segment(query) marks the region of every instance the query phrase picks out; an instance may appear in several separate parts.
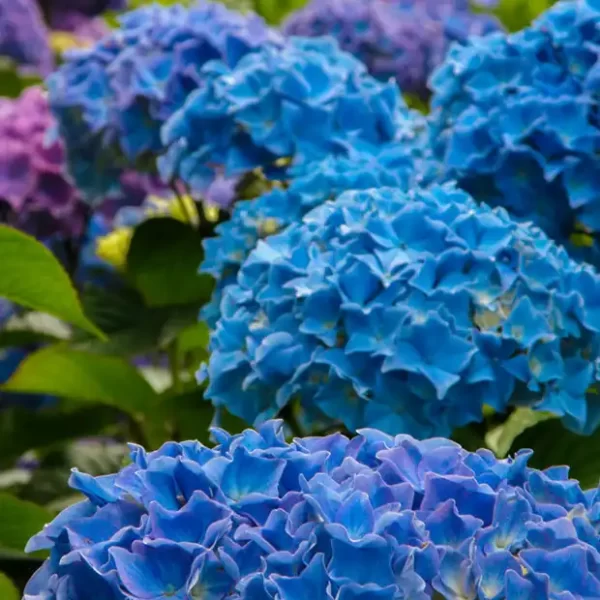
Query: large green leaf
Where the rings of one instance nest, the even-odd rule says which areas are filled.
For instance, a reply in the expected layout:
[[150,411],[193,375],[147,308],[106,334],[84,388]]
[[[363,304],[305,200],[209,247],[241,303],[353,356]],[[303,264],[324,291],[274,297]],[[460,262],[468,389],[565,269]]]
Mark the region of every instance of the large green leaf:
[[53,518],[52,513],[36,504],[18,499],[6,493],[0,493],[0,548],[17,551],[23,551],[29,539],[43,529],[44,525],[50,522]]
[[96,353],[132,356],[149,353],[165,348],[181,330],[197,322],[198,314],[198,305],[192,305],[161,307],[148,307],[139,293],[127,287],[111,288],[88,287],[83,293],[83,302],[86,312],[94,322],[109,338],[105,341],[98,340],[84,333],[76,337],[71,346],[77,349]]
[[76,293],[67,274],[53,255],[47,248],[32,237],[4,225],[0,225],[0,296],[23,306],[47,313],[79,327],[102,338],[102,333],[85,315]]
[[528,464],[541,469],[557,465],[567,465],[571,467],[570,473],[572,477],[580,481],[584,489],[598,486],[600,479],[600,429],[590,436],[582,436],[567,430],[559,419],[552,419],[539,423],[533,427],[527,429],[515,439],[511,448],[511,454],[522,448],[529,448],[534,450],[534,454]]
[[196,303],[200,305],[207,301],[212,293],[213,281],[211,277],[197,273],[204,253],[201,244],[201,238],[192,226],[172,218],[154,218],[146,221],[136,228],[127,257],[127,275],[142,295],[148,306],[158,306],[181,305]]
[[158,403],[158,396],[137,369],[123,359],[117,357],[94,354],[73,350],[60,346],[54,346],[41,349],[29,355],[20,365],[9,381],[0,388],[6,391],[26,393],[39,393],[68,398],[82,402],[100,403],[116,407],[138,418],[144,415],[151,415]]
[[20,595],[16,587],[10,579],[4,573],[0,572],[0,597],[3,600],[19,600]]

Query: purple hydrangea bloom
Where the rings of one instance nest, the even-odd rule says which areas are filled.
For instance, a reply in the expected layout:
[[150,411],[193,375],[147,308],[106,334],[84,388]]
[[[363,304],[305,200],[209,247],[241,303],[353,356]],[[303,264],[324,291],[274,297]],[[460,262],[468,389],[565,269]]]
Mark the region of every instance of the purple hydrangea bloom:
[[86,210],[78,192],[69,181],[65,168],[63,143],[59,140],[48,141],[47,135],[54,123],[45,94],[39,86],[26,89],[18,99],[0,99],[0,207],[5,221],[42,239],[57,234],[72,237],[78,236],[83,232]]
[[35,0],[7,0],[0,2],[0,57],[7,57],[21,67],[24,72],[33,72],[43,76],[47,75],[53,68],[53,57],[48,41],[48,31],[44,23],[42,14]]
[[131,463],[114,475],[94,477],[74,470],[69,484],[88,498],[68,508],[29,542],[27,550],[50,549],[50,556],[26,586],[24,600],[89,600],[92,589],[94,600],[172,599],[179,600],[497,600],[504,598],[530,600],[582,600],[600,597],[599,490],[583,491],[577,481],[568,479],[568,467],[556,467],[541,471],[526,466],[532,452],[524,449],[511,458],[499,461],[486,449],[471,454],[447,439],[435,438],[420,442],[406,435],[390,436],[370,428],[351,440],[340,434],[284,441],[280,422],[269,422],[259,429],[232,436],[221,430],[212,431],[219,445],[211,449],[198,442],[167,443],[158,451],[148,453],[138,446],[131,446]]
[[456,41],[463,43],[470,35],[484,35],[500,28],[499,21],[488,15],[472,13],[468,0],[312,0],[307,6],[292,14],[285,23],[284,30],[289,35],[314,36],[333,35],[343,49],[353,54],[366,64],[371,74],[383,80],[395,77],[402,91],[424,97],[428,96],[427,80],[432,71],[442,62],[451,43]]
[[600,151],[600,3],[593,0],[560,1],[525,30],[511,35],[496,34],[451,49],[445,62],[431,79],[433,89],[431,123],[433,135],[432,142],[437,157],[446,168],[448,177],[455,179],[479,201],[502,206],[517,218],[535,222],[552,238],[569,249],[575,256],[596,264],[600,264]]
[[90,202],[97,202],[118,185],[118,175],[124,169],[135,166],[136,170],[153,171],[155,158],[163,149],[159,131],[165,120],[182,105],[190,92],[203,85],[202,65],[215,59],[223,60],[228,66],[234,66],[243,56],[268,43],[277,41],[280,37],[265,26],[264,21],[255,15],[243,15],[227,10],[223,5],[206,2],[200,2],[188,9],[178,5],[169,7],[147,6],[120,16],[120,28],[91,48],[69,52],[65,63],[48,80],[51,105],[58,118],[61,133],[66,141],[70,168],[75,180]]
[[405,192],[391,188],[350,191],[316,208],[278,234],[259,241],[240,268],[235,283],[224,288],[218,324],[211,336],[211,355],[198,377],[210,379],[205,397],[248,422],[257,424],[288,408],[300,416],[309,431],[341,422],[352,432],[366,426],[424,437],[449,434],[455,429],[483,419],[484,405],[501,412],[524,404],[560,416],[567,427],[588,435],[600,425],[600,404],[594,391],[600,378],[600,314],[597,310],[600,276],[591,266],[576,263],[537,228],[512,221],[504,210],[480,205],[457,187],[450,184]]

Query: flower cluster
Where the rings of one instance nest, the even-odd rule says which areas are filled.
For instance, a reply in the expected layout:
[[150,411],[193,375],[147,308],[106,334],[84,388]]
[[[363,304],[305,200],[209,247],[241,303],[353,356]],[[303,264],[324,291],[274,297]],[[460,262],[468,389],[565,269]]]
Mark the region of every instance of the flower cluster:
[[203,84],[202,65],[217,58],[232,67],[249,52],[279,38],[255,15],[245,16],[229,11],[221,5],[203,1],[189,9],[176,5],[171,7],[149,6],[127,13],[120,18],[120,28],[91,48],[69,52],[66,62],[48,80],[51,105],[59,121],[60,131],[66,142],[70,167],[76,181],[90,202],[98,200],[117,185],[118,175],[125,167],[134,165],[141,170],[153,170],[155,157],[162,149],[160,126],[184,101],[190,92]]
[[92,589],[96,600],[155,598],[230,600],[340,600],[515,599],[542,600],[600,598],[600,542],[597,534],[600,491],[583,492],[577,481],[568,479],[568,467],[553,467],[543,472],[526,466],[532,451],[522,450],[512,459],[498,460],[486,449],[471,453],[441,437],[419,442],[407,435],[391,437],[375,430],[365,430],[352,441],[339,434],[284,442],[279,422],[269,422],[260,429],[232,436],[221,430],[213,432],[219,443],[213,450],[197,442],[169,443],[151,454],[132,446],[132,463],[116,474],[97,478],[75,471],[70,485],[88,498],[63,512],[28,544],[28,550],[51,549],[50,557],[28,583],[23,600],[87,600]]
[[3,220],[42,239],[57,234],[68,236],[78,236],[83,232],[86,210],[78,192],[71,184],[65,171],[64,148],[60,140],[48,141],[47,134],[54,124],[44,92],[38,87],[27,88],[18,99],[0,99],[0,208]]
[[600,409],[594,395],[600,361],[599,275],[589,266],[576,264],[538,229],[512,222],[504,210],[479,206],[465,193],[450,184],[404,192],[393,189],[350,191],[306,214],[303,222],[289,226],[284,232],[260,241],[238,272],[237,282],[224,289],[220,319],[211,338],[212,355],[198,377],[211,376],[206,397],[249,422],[262,422],[291,403],[307,425],[341,421],[351,431],[370,425],[388,432],[405,432],[420,438],[449,434],[453,429],[482,419],[484,404],[500,412],[515,404],[527,404],[563,417],[565,424],[576,431],[591,432],[600,424]]
[[347,153],[353,147],[359,150],[378,147],[397,138],[404,129],[411,126],[412,118],[403,101],[395,84],[378,82],[368,74],[363,64],[347,53],[341,51],[332,39],[292,38],[282,47],[267,44],[258,52],[247,55],[233,69],[221,62],[214,62],[204,68],[206,85],[191,94],[183,107],[167,122],[163,131],[163,141],[170,149],[158,160],[163,177],[169,179],[177,175],[194,190],[204,190],[219,173],[228,176],[245,173],[257,168],[281,170],[282,165]]
[[507,36],[498,34],[472,41],[464,47],[452,47],[446,60],[431,80],[433,90],[431,122],[435,152],[447,167],[449,177],[458,179],[460,185],[482,202],[506,207],[515,217],[536,222],[554,240],[569,247],[576,256],[598,264],[600,257],[596,236],[600,230],[600,67],[598,48],[600,41],[600,5],[590,0],[561,1],[544,14],[529,29]]
[[0,57],[6,57],[18,65],[25,71],[31,71],[43,76],[47,75],[51,70],[54,62],[47,38],[47,31],[41,11],[34,0],[12,0],[0,3]]
[[427,129],[423,121],[415,117],[413,129],[404,132],[402,139],[382,147],[376,153],[356,152],[348,156],[335,156],[294,166],[288,171],[289,183],[287,187],[278,187],[255,199],[237,203],[229,220],[216,227],[217,236],[204,241],[205,258],[200,270],[213,275],[217,283],[211,302],[204,307],[202,315],[212,327],[216,324],[223,290],[227,285],[234,283],[239,269],[259,240],[283,230],[289,225],[300,221],[308,211],[348,190],[356,190],[390,186],[406,190],[415,185],[423,185],[436,176],[433,161],[429,160],[423,142],[427,137]]
[[426,98],[429,94],[427,82],[432,71],[442,62],[451,43],[455,41],[465,42],[470,35],[484,35],[500,28],[499,22],[489,15],[473,13],[468,0],[407,0],[391,2],[387,0],[312,0],[307,6],[291,15],[285,24],[285,30],[288,35],[314,36],[332,35],[337,39],[343,49],[353,54],[365,63],[371,74],[383,80],[395,77],[404,93],[416,94]]

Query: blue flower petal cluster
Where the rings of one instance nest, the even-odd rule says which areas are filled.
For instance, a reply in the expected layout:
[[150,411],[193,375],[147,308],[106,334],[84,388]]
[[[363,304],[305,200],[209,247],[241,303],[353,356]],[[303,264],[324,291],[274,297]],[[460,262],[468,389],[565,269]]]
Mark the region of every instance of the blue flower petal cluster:
[[12,0],[0,3],[0,57],[8,58],[20,66],[25,72],[30,71],[43,76],[47,75],[53,67],[53,57],[48,41],[48,31],[44,23],[42,13],[35,0]]
[[600,227],[600,4],[591,0],[561,1],[546,12],[529,28],[511,35],[496,34],[480,39],[474,39],[464,47],[453,46],[444,63],[430,80],[433,90],[431,121],[436,154],[447,167],[449,177],[458,180],[461,186],[482,202],[503,206],[518,218],[535,221],[554,240],[567,246],[577,257],[599,264],[600,252],[597,237]]
[[220,174],[231,176],[261,168],[267,171],[284,163],[310,161],[336,154],[346,155],[352,146],[363,151],[393,141],[411,126],[412,118],[394,82],[380,83],[369,75],[364,65],[349,54],[341,51],[333,39],[290,38],[283,47],[266,45],[259,52],[248,54],[233,68],[218,60],[207,65],[202,72],[207,84],[190,94],[183,108],[164,125],[162,142],[170,148],[159,160],[159,167],[165,180],[178,176],[193,190],[203,190]]
[[91,201],[100,200],[118,184],[118,174],[128,165],[143,171],[154,169],[155,155],[161,151],[160,129],[165,120],[181,106],[190,92],[204,84],[203,65],[215,59],[223,60],[225,65],[234,66],[243,56],[268,43],[277,43],[279,36],[267,28],[262,19],[254,15],[245,16],[228,10],[223,5],[207,2],[200,2],[188,9],[178,5],[167,7],[152,5],[135,10],[120,17],[120,28],[91,48],[71,51],[65,63],[48,80],[51,105],[59,121],[59,130],[66,142],[71,170],[77,183]]
[[406,190],[415,185],[424,185],[437,177],[437,166],[428,154],[426,124],[415,115],[414,126],[402,139],[379,148],[376,153],[352,152],[350,156],[330,156],[324,159],[298,164],[289,169],[287,185],[277,187],[257,198],[236,204],[229,220],[216,227],[217,237],[204,239],[205,258],[200,271],[213,275],[217,283],[211,302],[204,307],[202,315],[211,326],[215,325],[219,315],[223,288],[234,283],[239,269],[259,240],[283,230],[289,225],[300,221],[308,211],[336,197],[345,191],[383,187],[395,187]]
[[418,600],[582,599],[600,597],[599,489],[584,492],[576,480],[569,480],[567,466],[539,471],[526,466],[532,451],[522,450],[513,458],[499,461],[486,449],[471,454],[447,439],[435,438],[420,442],[406,435],[392,437],[375,430],[365,430],[351,440],[340,434],[284,441],[280,422],[269,422],[259,429],[234,436],[215,429],[218,446],[209,449],[198,442],[168,443],[151,454],[136,446],[131,449],[131,463],[116,474],[95,478],[75,470],[69,483],[88,498],[66,510],[29,542],[28,550],[50,549],[50,557],[26,586],[24,600],[88,600],[92,589],[94,600],[173,599],[180,600]]
[[212,355],[198,376],[211,378],[205,395],[215,404],[250,422],[261,423],[290,404],[299,408],[306,423],[341,422],[351,431],[370,426],[391,432],[403,431],[420,438],[448,434],[454,429],[482,419],[484,404],[500,412],[511,406],[524,404],[559,415],[570,429],[590,433],[600,424],[600,404],[595,393],[600,375],[600,312],[598,308],[600,277],[591,266],[576,264],[538,229],[512,221],[503,209],[490,210],[451,184],[404,192],[394,189],[350,191],[306,214],[302,223],[291,225],[283,232],[260,241],[239,270],[236,283],[224,288],[220,319],[211,337]]
[[432,71],[442,62],[451,43],[455,41],[464,43],[470,35],[482,35],[499,30],[501,26],[495,18],[488,15],[474,13],[467,0],[405,0],[401,2],[385,0],[312,0],[308,5],[291,15],[285,23],[284,30],[289,35],[313,36],[333,35],[343,49],[350,52],[366,64],[370,74],[385,81],[394,76],[403,92],[428,97],[427,81]]

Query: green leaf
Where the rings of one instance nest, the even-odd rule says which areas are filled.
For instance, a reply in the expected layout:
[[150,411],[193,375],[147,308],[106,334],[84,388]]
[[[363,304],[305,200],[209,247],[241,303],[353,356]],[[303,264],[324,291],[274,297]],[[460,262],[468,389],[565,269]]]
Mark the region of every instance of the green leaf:
[[103,337],[103,333],[86,317],[75,291],[68,276],[58,261],[48,249],[32,237],[4,225],[0,225],[0,296],[23,306],[47,313],[79,327],[99,337]]
[[179,335],[177,341],[178,347],[178,351],[183,354],[200,349],[206,349],[209,342],[209,330],[207,324],[203,322],[196,322],[183,330]]
[[201,239],[198,233],[192,226],[171,218],[153,218],[146,221],[136,228],[130,247],[127,259],[127,275],[142,295],[148,306],[159,306],[180,305],[196,303],[200,306],[210,298],[214,282],[210,276],[197,273],[203,257]]
[[19,592],[16,587],[10,579],[4,573],[0,572],[0,597],[3,600],[19,600],[20,596]]
[[59,407],[34,411],[22,409],[6,409],[0,412],[0,462],[10,466],[20,456],[30,450],[41,449],[78,438],[102,433],[105,428],[114,424],[117,420],[119,413],[112,408],[100,405],[94,406],[87,406],[67,413]]
[[278,24],[289,14],[303,7],[307,2],[307,0],[254,0],[254,10],[259,14],[267,21],[272,24]]
[[0,493],[0,547],[8,550],[23,551],[29,539],[34,535],[42,530],[45,524],[49,523],[53,518],[52,513],[36,504],[18,499],[6,493]]
[[124,359],[72,350],[61,346],[54,346],[41,349],[29,355],[22,363],[6,384],[0,387],[4,391],[47,394],[89,403],[100,403],[113,406],[136,417],[146,414],[151,414],[158,404],[158,396],[140,373]]
[[497,456],[502,458],[506,456],[512,447],[514,440],[526,430],[543,421],[556,418],[553,414],[541,411],[536,411],[527,407],[522,407],[517,409],[509,415],[505,422],[487,433],[485,438],[486,444]]
[[600,430],[589,436],[583,436],[572,432],[566,429],[560,420],[556,419],[547,420],[527,429],[515,439],[511,449],[511,454],[522,448],[529,448],[535,451],[528,464],[533,467],[542,469],[557,465],[570,465],[570,476],[580,481],[583,488],[588,489],[598,486],[600,479]]

